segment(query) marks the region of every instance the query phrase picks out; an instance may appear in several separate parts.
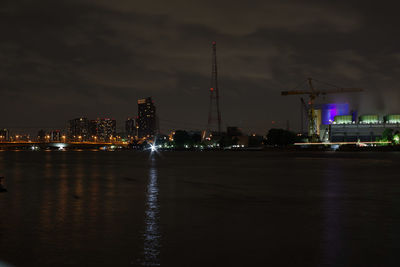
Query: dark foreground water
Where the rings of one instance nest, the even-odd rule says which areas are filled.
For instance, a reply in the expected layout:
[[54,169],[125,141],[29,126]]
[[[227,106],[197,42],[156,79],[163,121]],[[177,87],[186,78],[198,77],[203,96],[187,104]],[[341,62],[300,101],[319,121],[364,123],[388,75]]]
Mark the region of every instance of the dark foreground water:
[[400,266],[400,153],[341,153],[203,152],[163,152],[161,156],[149,157],[148,153],[128,152],[26,152],[0,151],[0,175],[6,176],[7,193],[0,193],[0,266],[5,263],[18,266],[102,265],[169,266]]

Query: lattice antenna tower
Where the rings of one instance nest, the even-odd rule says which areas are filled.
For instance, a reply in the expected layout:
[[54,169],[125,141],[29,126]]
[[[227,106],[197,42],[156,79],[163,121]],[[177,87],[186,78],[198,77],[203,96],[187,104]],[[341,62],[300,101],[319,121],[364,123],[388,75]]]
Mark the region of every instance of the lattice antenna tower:
[[221,131],[221,116],[219,102],[219,96],[218,79],[217,62],[216,47],[216,43],[214,40],[212,43],[212,74],[211,78],[210,95],[210,101],[208,119],[208,131],[211,131],[212,126],[217,122],[218,126],[218,133],[222,132]]

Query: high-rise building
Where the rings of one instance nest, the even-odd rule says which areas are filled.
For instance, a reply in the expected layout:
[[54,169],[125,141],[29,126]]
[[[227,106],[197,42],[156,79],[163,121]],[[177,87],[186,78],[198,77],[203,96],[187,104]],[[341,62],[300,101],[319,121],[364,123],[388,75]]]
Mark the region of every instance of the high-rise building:
[[0,142],[9,141],[10,136],[9,135],[9,130],[7,129],[0,129]]
[[46,132],[42,129],[38,131],[37,137],[37,141],[43,142],[45,141],[49,141],[47,140],[46,139]]
[[67,131],[68,135],[68,139],[74,141],[86,141],[90,140],[91,135],[90,134],[89,121],[87,118],[81,117],[83,118],[78,118],[71,120],[68,121]]
[[103,118],[99,118],[94,121],[95,124],[94,133],[94,134],[98,139],[100,141],[109,141],[111,138],[116,136],[116,121],[115,119]]
[[133,118],[127,118],[126,122],[125,123],[125,127],[126,135],[128,138],[135,137],[137,134],[136,130],[136,126],[135,119]]
[[146,97],[148,98],[138,100],[138,117],[137,121],[138,131],[138,137],[141,138],[145,137],[148,138],[154,137],[156,133],[156,109],[152,100],[151,97]]
[[57,142],[61,141],[61,134],[60,130],[54,130],[50,132],[50,141],[55,142]]
[[97,120],[93,119],[89,121],[89,134],[91,138],[92,141],[96,141],[97,139]]

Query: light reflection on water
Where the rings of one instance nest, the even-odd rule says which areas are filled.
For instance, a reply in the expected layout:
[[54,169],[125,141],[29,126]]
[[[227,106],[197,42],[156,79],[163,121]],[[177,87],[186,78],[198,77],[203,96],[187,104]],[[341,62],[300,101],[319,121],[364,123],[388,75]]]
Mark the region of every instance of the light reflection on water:
[[[112,266],[138,265],[149,266],[267,266],[396,266],[400,244],[400,211],[398,165],[400,154],[356,154],[368,159],[348,159],[348,154],[335,154],[335,158],[323,152],[309,159],[306,153],[299,160],[290,154],[277,157],[275,152],[205,153],[178,152],[164,153],[162,160],[155,158],[148,162],[147,154],[128,151],[114,152],[55,152],[51,154],[42,152],[11,152],[0,152],[0,175],[6,176],[8,193],[0,194],[0,266],[6,262],[19,266],[101,265]],[[383,164],[375,160],[383,155],[394,162]]]
[[330,161],[324,173],[323,186],[323,202],[322,202],[324,214],[323,219],[323,266],[335,266],[339,258],[342,244],[342,234],[340,227],[342,218],[340,213],[342,206],[340,195],[342,190],[341,186],[341,178],[343,175],[340,170],[335,168],[335,167]]
[[151,156],[151,163],[147,187],[146,198],[145,223],[144,242],[144,259],[143,266],[160,266],[160,238],[161,238],[159,226],[159,216],[160,212],[159,201],[158,197],[159,193],[158,179],[155,158]]
[[[146,155],[129,152],[118,153],[64,152],[47,153],[26,151],[21,152],[7,151],[0,152],[0,175],[5,176],[8,193],[0,195],[0,267],[6,262],[17,265],[55,266],[59,264],[100,265],[123,265],[140,258],[139,266],[143,261],[144,236],[145,228],[146,188],[149,177],[149,166]],[[20,251],[25,251],[21,257]]]

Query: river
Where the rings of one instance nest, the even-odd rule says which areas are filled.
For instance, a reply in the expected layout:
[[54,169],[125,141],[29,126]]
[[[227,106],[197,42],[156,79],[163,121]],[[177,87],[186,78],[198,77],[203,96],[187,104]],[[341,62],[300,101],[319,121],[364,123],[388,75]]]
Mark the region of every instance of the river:
[[348,152],[228,152],[224,151],[194,152],[175,151],[156,153],[129,151],[0,151],[0,176],[4,176],[8,193],[0,193],[0,265],[25,266],[98,265],[132,266],[398,266],[398,252],[400,248],[400,153]]

